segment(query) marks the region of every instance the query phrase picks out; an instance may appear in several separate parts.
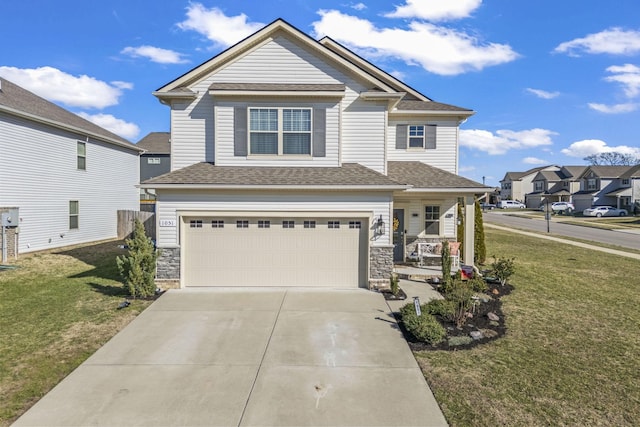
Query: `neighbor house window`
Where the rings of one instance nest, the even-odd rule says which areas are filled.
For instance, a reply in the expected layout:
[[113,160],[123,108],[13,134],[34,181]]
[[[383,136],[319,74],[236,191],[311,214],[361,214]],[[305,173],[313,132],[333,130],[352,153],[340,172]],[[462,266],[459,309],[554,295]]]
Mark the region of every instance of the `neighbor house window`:
[[425,234],[430,235],[439,235],[440,231],[440,206],[432,205],[426,205],[425,208]]
[[596,190],[597,188],[597,182],[596,178],[590,178],[588,179],[587,180],[587,190]]
[[622,185],[629,185],[630,182],[629,179],[622,179]]
[[543,182],[541,181],[537,181],[535,182],[534,183],[534,191],[542,191],[543,189]]
[[311,155],[311,135],[312,129],[310,108],[249,108],[249,144],[250,154],[257,155]]
[[159,158],[148,158],[147,160],[148,164],[154,164],[156,165],[161,164],[161,159]]
[[77,144],[77,169],[82,170],[86,170],[86,143],[78,141]]
[[79,227],[79,202],[77,201],[70,201],[69,204],[69,229],[78,229]]

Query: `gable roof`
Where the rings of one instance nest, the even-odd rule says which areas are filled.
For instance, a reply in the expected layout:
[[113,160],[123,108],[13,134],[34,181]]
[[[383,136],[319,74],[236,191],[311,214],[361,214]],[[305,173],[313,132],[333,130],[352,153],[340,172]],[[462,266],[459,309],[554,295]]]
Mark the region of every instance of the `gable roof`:
[[136,145],[140,148],[144,149],[146,151],[142,154],[170,154],[171,150],[170,141],[170,132],[151,132],[139,141]]
[[535,174],[548,168],[554,167],[554,165],[548,165],[546,166],[536,167],[528,170],[524,172],[506,172],[505,176],[500,182],[509,180],[514,181],[520,180],[525,177],[530,175]]
[[[403,108],[397,108],[403,111],[441,112],[454,112],[461,116],[467,117],[473,115],[474,111],[468,109],[435,102],[418,91],[414,89],[327,37],[319,42],[282,19],[279,18],[251,35],[158,89],[153,94],[161,100],[173,98],[193,98],[196,94],[187,87],[204,78],[215,70],[242,56],[255,47],[279,33],[285,34],[328,61],[332,62],[347,70],[353,75],[357,76],[371,85],[370,91],[361,95],[374,98],[386,95],[398,100],[403,99],[414,104],[403,104]],[[211,90],[239,90],[238,85],[252,86],[252,83],[217,83]],[[243,90],[264,90],[263,84],[254,84],[251,89],[243,88]],[[323,88],[306,88],[306,90],[327,91],[327,86]],[[329,88],[329,91],[337,92],[340,88]],[[293,91],[291,87],[280,90],[286,90]],[[295,88],[296,91],[304,88]]]
[[632,167],[627,171],[621,175],[620,174],[620,178],[628,179],[633,178],[640,178],[640,164],[637,165]]
[[27,90],[5,79],[0,76],[0,111],[13,115],[39,122],[61,129],[88,136],[116,145],[140,151],[135,145],[123,138],[75,114]]
[[380,173],[356,163],[345,163],[340,167],[259,167],[237,166],[217,166],[211,163],[200,162],[146,181],[142,184],[142,188],[170,188],[174,187],[187,188],[223,188],[246,189],[268,188],[289,189],[309,188],[316,189],[361,189],[375,191],[387,191],[407,188],[407,186],[399,184],[388,177]]
[[630,166],[621,166],[613,165],[615,166],[605,165],[593,165],[587,167],[580,176],[581,178],[587,175],[590,170],[597,176],[601,178],[618,178],[626,172],[633,168]]
[[455,190],[474,193],[486,192],[492,190],[492,188],[463,177],[417,161],[389,161],[387,167],[388,177],[399,183],[411,186],[413,190],[424,191],[427,189],[430,191],[448,191]]

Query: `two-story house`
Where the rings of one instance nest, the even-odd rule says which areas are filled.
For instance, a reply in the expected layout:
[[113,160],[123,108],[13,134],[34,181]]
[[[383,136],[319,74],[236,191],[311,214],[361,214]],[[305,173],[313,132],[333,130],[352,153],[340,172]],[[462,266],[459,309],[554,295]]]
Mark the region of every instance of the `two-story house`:
[[536,209],[544,203],[550,203],[563,201],[568,202],[573,202],[572,195],[580,190],[580,182],[579,177],[586,168],[586,166],[563,166],[558,170],[543,170],[537,173],[532,182],[533,191],[525,195],[526,204],[528,208]]
[[280,19],[158,89],[154,95],[171,109],[171,173],[144,182],[141,187],[156,190],[157,244],[162,253],[158,263],[158,280],[182,286],[297,286],[368,287],[388,283],[395,259],[403,260],[408,246],[418,240],[456,239],[457,201],[465,200],[465,262],[473,261],[473,197],[488,190],[483,185],[458,176],[458,126],[474,111],[434,101],[328,38],[316,40]]
[[[630,180],[621,177],[633,167],[629,166],[588,166],[579,177],[581,184],[581,190],[573,195],[573,200],[576,210],[581,211],[592,206],[601,205],[608,205],[616,207],[620,207],[623,202],[618,196],[621,189],[624,191],[624,187],[630,187]],[[630,203],[630,194],[624,202]]]
[[4,234],[13,233],[12,242],[2,242],[3,256],[10,252],[14,254],[59,247],[117,237],[117,210],[138,210],[139,200],[137,185],[139,181],[139,148],[123,138],[68,111],[3,78],[0,78],[0,211],[17,212],[10,227],[3,227]]
[[[170,132],[151,132],[137,142],[136,146],[143,150],[140,156],[140,183],[162,175],[171,171],[171,161],[170,154],[171,150],[170,143]],[[152,203],[155,199],[155,195],[152,190],[140,189],[141,203],[148,201]]]
[[507,172],[501,181],[500,194],[500,200],[515,200],[524,202],[527,194],[534,191],[533,181],[540,171],[556,171],[560,169],[558,166],[551,165],[547,166],[533,168],[524,172]]
[[627,172],[623,173],[620,177],[622,185],[626,187],[625,192],[621,194],[621,197],[628,197],[629,205],[628,209],[630,213],[636,214],[640,213],[640,164],[630,168]]

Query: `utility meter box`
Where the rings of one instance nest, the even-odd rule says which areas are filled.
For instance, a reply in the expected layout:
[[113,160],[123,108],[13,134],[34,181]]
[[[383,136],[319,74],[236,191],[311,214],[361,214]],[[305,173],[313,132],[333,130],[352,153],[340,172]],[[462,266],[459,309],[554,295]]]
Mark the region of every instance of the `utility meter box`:
[[1,227],[19,227],[19,209],[15,208],[16,209],[10,209],[7,211],[1,213]]

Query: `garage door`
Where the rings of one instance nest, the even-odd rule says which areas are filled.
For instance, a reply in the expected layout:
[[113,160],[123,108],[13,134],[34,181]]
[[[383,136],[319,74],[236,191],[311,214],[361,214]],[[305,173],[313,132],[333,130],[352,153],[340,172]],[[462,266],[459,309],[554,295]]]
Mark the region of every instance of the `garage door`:
[[368,240],[368,221],[363,218],[324,218],[304,217],[288,218],[274,217],[256,218],[222,217],[183,217],[182,255],[185,286],[301,286],[324,287],[365,287],[367,278]]

